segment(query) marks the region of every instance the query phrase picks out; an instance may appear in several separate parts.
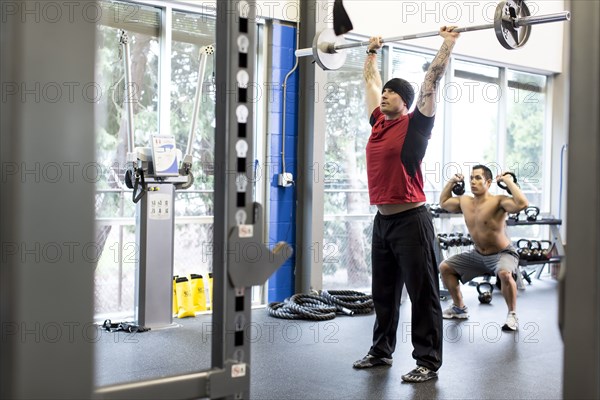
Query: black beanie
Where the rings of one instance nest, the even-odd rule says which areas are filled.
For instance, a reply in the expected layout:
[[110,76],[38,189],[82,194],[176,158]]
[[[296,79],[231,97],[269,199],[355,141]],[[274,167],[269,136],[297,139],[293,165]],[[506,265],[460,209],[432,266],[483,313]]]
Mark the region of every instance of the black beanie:
[[384,85],[383,89],[389,89],[399,94],[406,104],[409,110],[414,100],[414,90],[411,84],[407,81],[403,79],[397,78],[393,78]]

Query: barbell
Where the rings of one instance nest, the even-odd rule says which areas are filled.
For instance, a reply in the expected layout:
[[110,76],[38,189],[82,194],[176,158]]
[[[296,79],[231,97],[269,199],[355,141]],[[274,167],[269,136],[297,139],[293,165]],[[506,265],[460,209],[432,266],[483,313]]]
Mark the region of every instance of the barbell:
[[[496,7],[493,23],[473,26],[455,28],[453,32],[461,33],[481,30],[494,29],[497,39],[505,49],[515,49],[523,46],[528,40],[531,33],[531,25],[565,21],[570,21],[570,15],[568,11],[531,17],[529,9],[523,0],[506,0],[500,2]],[[369,45],[369,41],[364,41],[347,43],[343,35],[337,36],[333,29],[327,28],[315,35],[312,47],[295,50],[296,57],[303,57],[312,56],[315,62],[324,70],[337,70],[344,65],[346,58],[346,53],[340,50]],[[415,39],[438,36],[440,31],[427,32],[393,37],[381,39],[382,43],[398,42]]]

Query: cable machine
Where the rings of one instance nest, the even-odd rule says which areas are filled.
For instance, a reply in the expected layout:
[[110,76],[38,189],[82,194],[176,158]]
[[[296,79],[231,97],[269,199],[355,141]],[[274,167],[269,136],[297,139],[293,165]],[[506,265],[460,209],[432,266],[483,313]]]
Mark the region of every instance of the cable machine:
[[191,125],[185,158],[177,147],[174,136],[165,134],[152,135],[150,147],[135,147],[133,105],[136,101],[131,74],[131,65],[128,33],[121,29],[119,36],[125,72],[125,103],[127,114],[127,167],[125,175],[126,186],[133,190],[132,200],[136,205],[136,244],[137,242],[134,316],[136,324],[141,327],[154,329],[172,326],[172,284],[174,252],[174,218],[175,190],[180,189],[187,189],[193,185],[192,162],[192,147],[195,137],[195,132],[204,75],[208,56],[214,53],[213,46],[205,46],[200,49],[200,59],[196,92]]

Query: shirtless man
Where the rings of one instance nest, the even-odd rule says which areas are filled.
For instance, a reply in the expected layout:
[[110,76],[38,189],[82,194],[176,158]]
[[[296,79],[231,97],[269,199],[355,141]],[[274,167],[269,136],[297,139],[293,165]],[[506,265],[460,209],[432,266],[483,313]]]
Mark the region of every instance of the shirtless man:
[[517,287],[514,278],[518,273],[518,255],[505,230],[507,214],[520,212],[528,206],[528,200],[509,174],[496,176],[496,182],[504,182],[512,196],[490,194],[489,189],[492,182],[492,172],[487,166],[477,165],[473,167],[470,179],[470,186],[473,196],[452,197],[452,189],[455,184],[464,179],[462,175],[458,174],[451,178],[442,191],[439,202],[442,208],[450,212],[463,212],[465,222],[474,244],[474,250],[452,256],[442,262],[439,268],[442,280],[453,300],[453,305],[443,312],[443,318],[467,319],[469,315],[460,290],[459,280],[464,283],[484,274],[497,275],[501,282],[501,290],[508,308],[507,320],[502,329],[508,331],[515,331],[519,328],[516,313],[516,301]]

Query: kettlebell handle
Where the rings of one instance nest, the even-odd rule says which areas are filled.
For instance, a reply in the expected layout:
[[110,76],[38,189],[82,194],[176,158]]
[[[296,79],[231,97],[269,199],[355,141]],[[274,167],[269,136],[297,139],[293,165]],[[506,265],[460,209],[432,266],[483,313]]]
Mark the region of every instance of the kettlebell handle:
[[[520,187],[516,175],[512,172],[505,172],[502,176],[510,175],[517,186],[518,187]],[[497,182],[498,187],[499,187],[504,190],[506,190],[511,196],[512,194],[512,193],[508,188],[508,187],[504,182],[500,181],[501,182]]]
[[487,292],[491,293],[489,294],[493,293],[493,289],[494,289],[493,285],[489,282],[481,282],[477,284],[476,288],[479,294],[483,294],[482,290],[482,286],[486,286],[490,289]]

